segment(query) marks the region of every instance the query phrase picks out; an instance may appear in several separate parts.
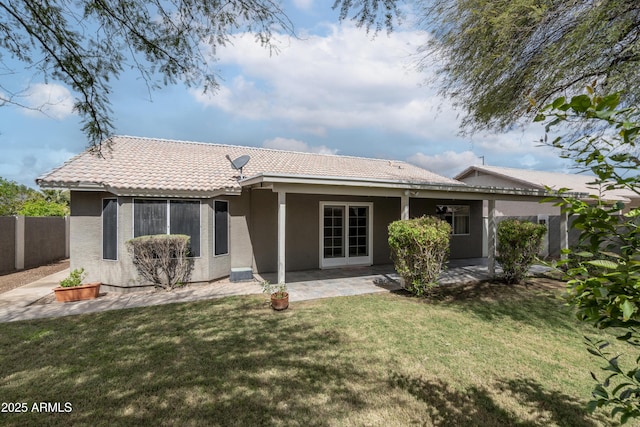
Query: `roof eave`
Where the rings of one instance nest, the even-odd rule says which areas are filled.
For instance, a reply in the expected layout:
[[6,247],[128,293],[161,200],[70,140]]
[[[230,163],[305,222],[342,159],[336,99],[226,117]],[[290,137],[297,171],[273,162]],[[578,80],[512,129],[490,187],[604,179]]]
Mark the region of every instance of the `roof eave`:
[[361,187],[361,186],[387,188],[412,188],[416,185],[451,186],[457,186],[466,188],[467,184],[460,182],[461,183],[444,184],[402,180],[350,177],[311,175],[306,175],[275,173],[262,173],[240,180],[239,183],[242,187],[246,187],[266,183],[306,184],[354,186]]
[[[266,184],[304,184],[327,185],[339,185],[361,187],[375,187],[391,189],[399,189],[414,192],[423,191],[431,191],[476,194],[480,196],[521,196],[538,198],[559,197],[559,193],[542,189],[493,187],[487,186],[476,186],[463,183],[457,184],[434,183],[393,180],[368,179],[345,177],[336,177],[278,174],[261,173],[238,182],[243,187]],[[564,196],[587,197],[587,193],[563,193]]]
[[73,191],[93,191],[108,192],[120,197],[152,197],[175,198],[211,198],[226,195],[241,195],[242,187],[230,187],[205,190],[175,189],[151,188],[126,188],[110,186],[103,183],[89,182],[49,181],[39,179],[35,181],[42,189],[61,189]]

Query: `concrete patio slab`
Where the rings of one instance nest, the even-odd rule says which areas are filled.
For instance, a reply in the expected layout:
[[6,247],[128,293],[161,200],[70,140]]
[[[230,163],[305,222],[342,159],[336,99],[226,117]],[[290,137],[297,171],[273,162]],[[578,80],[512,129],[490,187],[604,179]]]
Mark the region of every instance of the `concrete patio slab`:
[[[151,306],[211,299],[235,295],[262,294],[261,281],[268,280],[274,284],[277,280],[277,273],[256,275],[253,282],[233,282],[223,280],[202,284],[196,284],[169,292],[165,291],[146,291],[127,293],[108,292],[93,300],[63,303],[36,303],[44,298],[52,299],[52,289],[58,285],[59,281],[68,276],[70,270],[64,270],[25,286],[0,294],[0,322],[67,316],[136,307]],[[290,295],[290,302],[392,291],[401,289],[400,278],[391,265],[355,267],[327,270],[314,270],[286,273],[287,285]],[[440,276],[439,283],[443,285],[458,283],[469,283],[485,281],[490,279],[485,259],[466,259],[464,260],[451,260],[446,271]],[[541,272],[546,268],[537,265],[532,271]]]

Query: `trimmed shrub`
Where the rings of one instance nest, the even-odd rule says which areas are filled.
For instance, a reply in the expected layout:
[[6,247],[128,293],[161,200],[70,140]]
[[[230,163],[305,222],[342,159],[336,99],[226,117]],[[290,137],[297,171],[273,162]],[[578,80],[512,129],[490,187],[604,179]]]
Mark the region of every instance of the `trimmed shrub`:
[[531,266],[537,258],[537,255],[541,248],[543,238],[546,233],[546,227],[540,224],[512,219],[507,219],[499,223],[497,229],[497,253],[496,260],[501,264],[503,271],[503,278],[508,284],[519,283],[526,275]]
[[388,241],[391,249],[391,256],[396,270],[403,280],[405,289],[419,296],[426,295],[434,285],[444,266],[449,254],[449,244],[451,227],[449,223],[433,216],[424,216],[420,218],[392,222],[388,227],[389,235]]
[[141,277],[158,287],[169,290],[188,282],[192,268],[192,260],[188,258],[190,237],[186,235],[153,235],[138,237],[127,241],[127,248]]

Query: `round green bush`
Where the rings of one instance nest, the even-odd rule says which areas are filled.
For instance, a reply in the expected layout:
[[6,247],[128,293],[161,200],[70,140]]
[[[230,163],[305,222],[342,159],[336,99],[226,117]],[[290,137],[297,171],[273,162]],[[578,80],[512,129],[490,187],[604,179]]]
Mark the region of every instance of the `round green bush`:
[[423,217],[407,220],[401,220],[393,222],[388,226],[389,236],[388,240],[395,269],[404,281],[404,288],[419,296],[426,294],[434,285],[444,266],[449,254],[449,243],[451,231],[450,224],[436,217],[430,216]]

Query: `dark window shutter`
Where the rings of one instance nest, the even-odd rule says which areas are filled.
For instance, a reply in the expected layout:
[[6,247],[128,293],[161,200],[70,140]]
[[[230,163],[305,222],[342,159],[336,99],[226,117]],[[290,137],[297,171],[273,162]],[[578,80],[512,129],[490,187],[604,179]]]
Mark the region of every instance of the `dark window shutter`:
[[221,255],[228,254],[228,201],[214,201],[215,223],[215,237],[214,235],[215,246],[214,251],[215,255]]
[[102,213],[103,233],[102,239],[103,241],[103,259],[113,260],[117,260],[117,242],[118,238],[117,233],[117,199],[103,199]]

